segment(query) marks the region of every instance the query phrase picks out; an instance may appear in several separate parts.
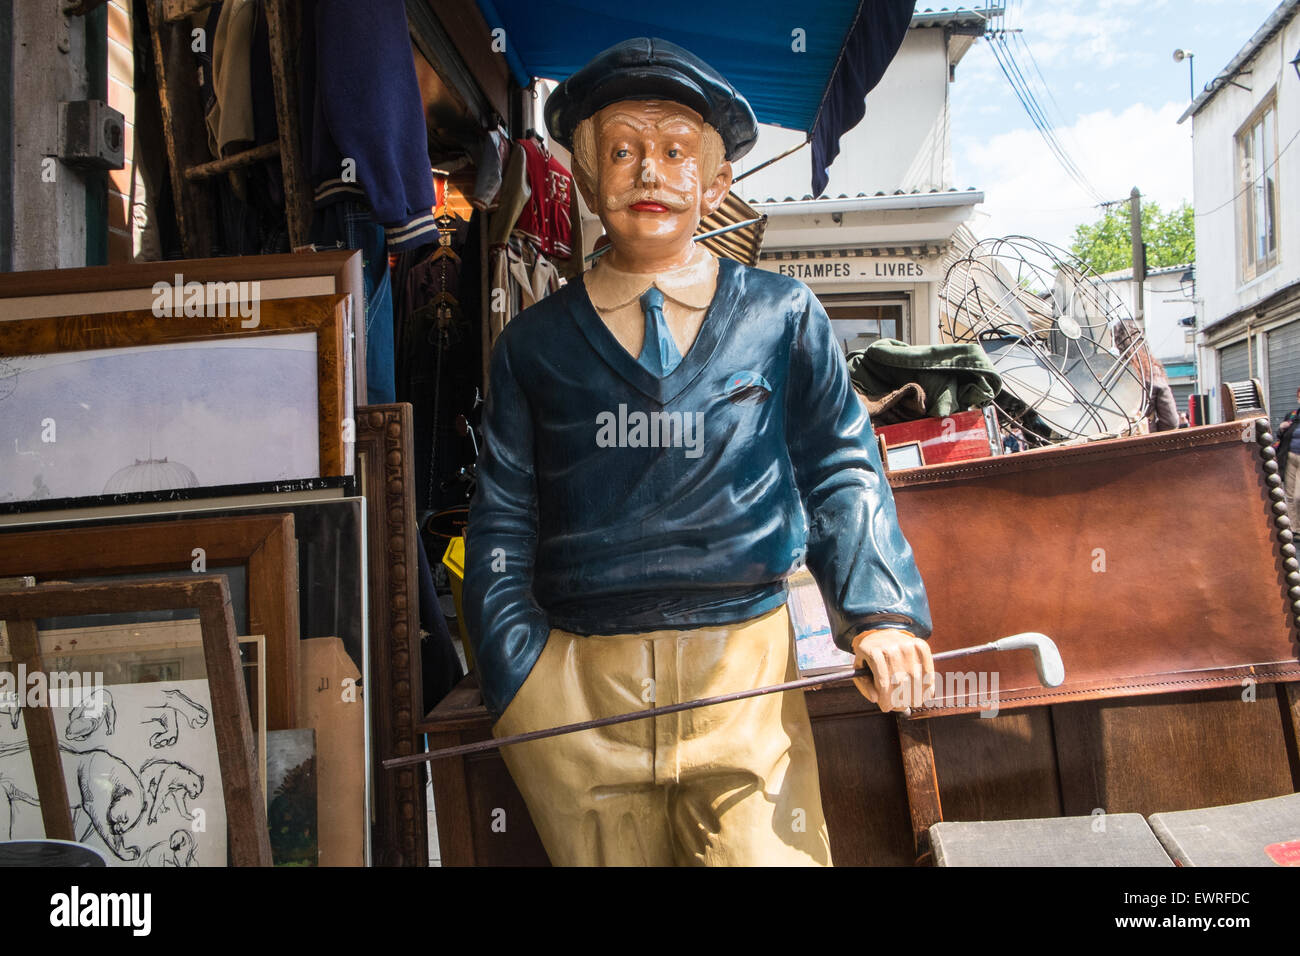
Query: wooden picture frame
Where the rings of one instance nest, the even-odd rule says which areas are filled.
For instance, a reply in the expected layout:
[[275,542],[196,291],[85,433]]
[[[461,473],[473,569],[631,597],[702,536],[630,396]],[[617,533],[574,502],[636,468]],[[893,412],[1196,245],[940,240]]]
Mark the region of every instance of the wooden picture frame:
[[4,505],[0,504],[0,527],[105,519],[133,518],[172,513],[193,513],[216,509],[254,508],[268,506],[286,508],[300,504],[354,497],[357,493],[355,476],[338,477],[274,483],[274,491],[249,490],[227,495],[222,489],[191,489],[199,494],[189,494],[184,491],[152,492],[126,496],[116,496],[111,503],[73,499],[70,507],[42,508],[37,511],[30,510],[6,512]]
[[[0,618],[8,624],[15,660],[26,665],[28,673],[45,671],[36,626],[37,619],[63,615],[86,615],[109,611],[198,610],[227,821],[229,858],[235,866],[270,866],[271,858],[266,813],[254,758],[254,744],[247,699],[240,685],[242,677],[230,598],[224,575],[197,575],[191,578],[175,580],[157,579],[110,584],[47,584],[0,593]],[[76,840],[53,711],[50,707],[24,708],[31,757],[47,839]]]
[[423,743],[414,723],[423,716],[418,577],[417,526],[414,491],[412,406],[405,403],[363,406],[358,410],[357,469],[367,516],[368,607],[371,662],[370,701],[374,762],[374,856],[381,865],[428,866],[427,806],[423,771],[416,766],[386,772],[381,761],[420,752]]
[[886,446],[886,466],[889,471],[920,467],[926,464],[921,441],[903,441],[891,446]]
[[299,633],[298,558],[293,515],[275,513],[262,515],[183,519],[168,522],[112,524],[90,523],[52,528],[23,528],[0,532],[0,577],[31,575],[41,580],[166,571],[192,572],[196,561],[195,548],[202,548],[204,567],[242,566],[246,568],[248,584],[246,606],[249,632],[265,635],[267,644],[268,728],[274,730],[296,728],[299,696]]
[[150,309],[155,297],[152,287],[159,282],[171,283],[179,272],[187,282],[257,282],[261,301],[308,296],[347,295],[351,302],[354,393],[359,405],[367,395],[364,327],[365,301],[362,253],[356,250],[324,251],[122,264],[82,268],[0,273],[0,319],[25,319]]
[[[203,660],[202,632],[197,619],[54,629],[38,631],[42,657],[47,663],[54,660],[62,671],[86,671],[79,663],[87,658],[111,658],[125,651],[133,653],[181,653],[183,660],[195,655],[199,661]],[[266,697],[265,636],[259,635],[237,636],[256,746],[256,755],[264,802],[266,798]],[[130,683],[138,683],[142,680],[187,679],[185,672],[165,677],[160,674],[146,676],[132,672]],[[0,640],[0,665],[13,662],[7,643]],[[108,679],[109,671],[105,668],[105,686],[110,687],[117,683]],[[132,663],[131,668],[143,668],[145,663]],[[162,662],[153,661],[155,668]]]
[[[268,336],[301,333],[315,336],[316,366],[318,475],[279,476],[294,479],[349,475],[352,471],[350,430],[343,425],[353,414],[345,331],[349,310],[347,296],[335,295],[268,300],[259,304],[255,327],[243,325],[247,321],[236,310],[223,308],[222,315],[186,316],[156,314],[152,308],[121,312],[87,313],[54,317],[0,321],[0,360],[165,345],[250,345]],[[94,496],[94,491],[58,498]],[[230,483],[208,481],[218,486]]]

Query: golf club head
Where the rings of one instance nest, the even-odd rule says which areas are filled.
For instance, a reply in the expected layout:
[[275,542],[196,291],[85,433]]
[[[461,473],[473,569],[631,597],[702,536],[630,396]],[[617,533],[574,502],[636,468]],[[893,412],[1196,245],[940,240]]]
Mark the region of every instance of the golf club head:
[[1064,666],[1058,649],[1052,639],[1043,634],[1034,632],[1027,632],[1002,638],[993,642],[993,647],[999,651],[1028,649],[1033,652],[1038,678],[1043,685],[1049,687],[1059,687],[1065,680]]

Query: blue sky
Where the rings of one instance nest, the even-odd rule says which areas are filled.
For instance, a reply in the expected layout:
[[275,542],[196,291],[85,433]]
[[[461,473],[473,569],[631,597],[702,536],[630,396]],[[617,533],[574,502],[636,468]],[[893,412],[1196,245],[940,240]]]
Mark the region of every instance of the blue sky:
[[[1006,28],[1024,30],[1009,41],[1027,73],[1034,69],[1026,45],[1041,71],[1051,96],[1039,94],[1068,151],[1094,187],[1109,198],[1124,198],[1134,184],[1164,207],[1191,198],[1191,123],[1175,123],[1188,104],[1188,62],[1175,63],[1171,55],[1176,48],[1192,49],[1197,92],[1224,67],[1277,6],[1276,0],[1007,0]],[[985,193],[984,214],[974,228],[982,236],[1022,233],[1066,245],[1075,225],[1100,215],[1090,196],[1070,179],[1046,148],[1003,75],[986,41],[978,41],[965,56],[950,90],[955,186],[981,188]]]

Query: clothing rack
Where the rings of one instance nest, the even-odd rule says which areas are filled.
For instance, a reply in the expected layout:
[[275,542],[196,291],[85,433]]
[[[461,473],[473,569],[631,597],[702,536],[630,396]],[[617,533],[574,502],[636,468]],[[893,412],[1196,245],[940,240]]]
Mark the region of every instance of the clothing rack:
[[301,31],[301,5],[299,0],[264,0],[279,140],[212,160],[209,155],[197,76],[193,64],[188,17],[211,6],[214,0],[147,0],[149,28],[157,74],[164,135],[182,247],[187,259],[211,256],[215,217],[212,200],[204,185],[211,178],[279,156],[283,180],[286,217],[291,249],[306,245],[311,222],[312,198],[307,183],[299,134],[296,40]]

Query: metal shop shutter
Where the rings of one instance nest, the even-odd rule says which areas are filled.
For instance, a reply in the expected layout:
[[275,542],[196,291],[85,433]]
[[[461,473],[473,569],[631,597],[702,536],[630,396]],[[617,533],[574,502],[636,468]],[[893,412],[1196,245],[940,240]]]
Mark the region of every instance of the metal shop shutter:
[[1270,331],[1267,339],[1269,377],[1268,386],[1269,414],[1274,427],[1290,411],[1296,407],[1296,391],[1300,384],[1300,319]]
[[1247,340],[1243,340],[1218,351],[1220,368],[1219,381],[1216,385],[1225,382],[1237,382],[1246,380],[1251,377],[1250,372],[1250,365]]

